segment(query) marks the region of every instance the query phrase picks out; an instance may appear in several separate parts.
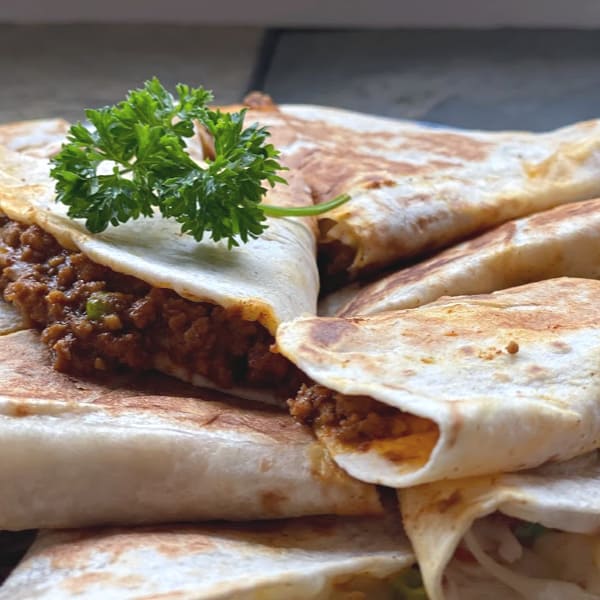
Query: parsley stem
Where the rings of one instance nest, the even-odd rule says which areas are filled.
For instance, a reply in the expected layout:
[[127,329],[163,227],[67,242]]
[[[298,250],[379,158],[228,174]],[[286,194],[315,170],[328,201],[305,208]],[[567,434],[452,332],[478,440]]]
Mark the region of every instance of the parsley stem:
[[347,194],[341,194],[330,201],[312,206],[302,207],[285,207],[266,204],[259,204],[265,215],[278,217],[285,216],[310,216],[322,214],[347,202],[352,198]]

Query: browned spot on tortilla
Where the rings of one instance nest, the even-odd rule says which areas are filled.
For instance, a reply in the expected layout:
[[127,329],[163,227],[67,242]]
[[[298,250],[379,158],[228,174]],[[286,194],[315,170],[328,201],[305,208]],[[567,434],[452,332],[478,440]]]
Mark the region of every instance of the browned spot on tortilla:
[[382,178],[373,178],[368,180],[363,183],[363,188],[368,189],[378,189],[382,187],[391,187],[396,185],[396,182],[394,180]]
[[282,505],[288,501],[288,497],[281,492],[275,491],[270,491],[261,493],[261,505],[267,515],[277,515],[282,514]]
[[517,225],[513,222],[509,222],[484,234],[471,239],[460,246],[449,250],[447,254],[453,254],[455,258],[462,257],[481,249],[493,246],[508,244],[512,241],[517,230]]
[[530,227],[540,227],[546,225],[553,225],[563,220],[577,216],[596,215],[600,210],[600,198],[586,201],[562,205],[552,209],[534,214],[529,219]]
[[18,403],[14,408],[13,416],[20,417],[26,417],[36,413],[30,409],[32,408],[30,406],[29,408],[26,404],[22,403],[24,404]]
[[291,166],[299,170],[314,193],[317,203],[324,202],[342,193],[348,192],[348,188],[355,185],[361,187],[371,181],[391,181],[426,171],[428,167],[407,162],[397,161],[392,161],[383,157],[372,157],[345,147],[342,155],[338,149],[319,148],[303,148],[289,161]]
[[261,473],[263,473],[267,472],[272,469],[273,465],[273,463],[272,459],[263,458],[260,462],[259,469]]
[[572,348],[571,347],[570,345],[560,340],[555,340],[551,342],[551,346],[561,353],[566,353],[570,352]]
[[124,553],[131,551],[137,551],[141,548],[147,548],[152,549],[170,558],[175,558],[194,553],[206,553],[214,547],[214,543],[205,536],[199,534],[198,529],[193,527],[184,527],[164,526],[152,527],[148,526],[128,529],[115,528],[97,529],[93,528],[78,530],[63,541],[55,544],[47,552],[53,569],[65,569],[82,568],[94,562],[94,557],[101,553],[107,554],[111,562],[118,562]]
[[65,583],[65,588],[75,594],[84,594],[90,591],[90,587],[104,584],[105,585],[117,586],[121,589],[135,588],[144,583],[144,578],[140,576],[132,575],[116,577],[109,572],[101,571],[91,571],[81,575],[69,577]]
[[172,531],[168,533],[149,534],[148,542],[150,546],[155,548],[157,552],[168,558],[174,558],[183,557],[192,554],[200,554],[207,553],[212,550],[215,546],[214,542],[207,537],[198,534],[197,530],[191,529],[185,530]]
[[460,409],[460,402],[457,401],[448,403],[451,415],[450,425],[447,429],[446,444],[448,448],[452,448],[456,444],[464,422],[464,419]]
[[435,505],[435,511],[443,514],[462,501],[462,495],[460,490],[454,490],[448,497],[438,500]]
[[537,378],[543,375],[547,372],[545,368],[538,365],[532,364],[533,365],[528,365],[526,369],[529,374]]
[[421,133],[417,133],[407,132],[403,135],[406,139],[406,147],[434,154],[442,155],[462,160],[460,162],[473,161],[484,161],[487,157],[491,144],[460,133],[428,131]]
[[356,328],[353,322],[349,320],[332,318],[332,319],[323,318],[314,321],[311,326],[309,335],[311,340],[318,346],[329,346],[339,342],[342,338],[351,334]]
[[507,344],[506,349],[506,351],[510,354],[515,354],[519,352],[519,345],[516,341],[512,340]]
[[435,360],[431,357],[423,357],[419,360],[424,364],[434,364]]
[[495,348],[492,348],[494,347],[479,351],[478,356],[478,357],[483,359],[486,360],[492,360],[498,356],[501,352]]

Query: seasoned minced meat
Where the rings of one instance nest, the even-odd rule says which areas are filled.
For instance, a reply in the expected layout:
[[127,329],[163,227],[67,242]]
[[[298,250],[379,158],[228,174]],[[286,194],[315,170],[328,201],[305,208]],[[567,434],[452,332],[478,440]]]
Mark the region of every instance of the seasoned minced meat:
[[18,307],[30,325],[42,330],[42,339],[52,348],[56,369],[78,374],[115,370],[123,366],[138,370],[151,368],[154,354],[165,352],[176,365],[183,367],[190,373],[204,375],[225,389],[234,385],[272,388],[284,395],[298,390],[300,377],[296,368],[283,357],[269,351],[274,339],[260,323],[243,320],[238,310],[225,308],[208,302],[193,302],[182,298],[170,290],[153,287],[136,278],[117,273],[88,259],[84,254],[63,249],[54,237],[35,225],[29,226],[12,221],[0,213],[0,291],[6,300]]
[[436,426],[432,421],[401,411],[367,396],[353,396],[341,394],[320,385],[307,386],[303,384],[295,398],[288,400],[288,404],[291,414],[300,422],[318,429],[323,428],[331,430],[341,442],[358,445],[374,440],[396,438],[435,430]]

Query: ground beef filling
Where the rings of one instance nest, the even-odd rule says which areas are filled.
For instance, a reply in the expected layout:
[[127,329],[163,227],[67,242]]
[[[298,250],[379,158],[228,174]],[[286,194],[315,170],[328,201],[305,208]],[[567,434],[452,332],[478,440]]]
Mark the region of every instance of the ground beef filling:
[[171,290],[155,288],[136,278],[120,274],[93,262],[81,253],[63,249],[55,238],[38,227],[25,225],[12,221],[0,213],[0,294],[20,310],[31,326],[42,330],[42,340],[52,348],[56,370],[84,375],[104,371],[113,371],[123,367],[138,370],[151,369],[156,353],[166,353],[171,361],[191,374],[201,374],[224,388],[235,386],[268,387],[282,394],[294,393],[301,383],[297,369],[283,357],[269,351],[274,341],[270,333],[260,324],[243,320],[238,309],[227,309],[211,303],[186,301]]
[[401,438],[437,432],[437,425],[432,421],[396,409],[367,396],[350,396],[338,393],[321,385],[308,386],[303,384],[295,398],[287,401],[291,414],[302,423],[317,429],[326,428],[333,432],[340,442],[359,446],[363,445],[367,449],[370,441]]

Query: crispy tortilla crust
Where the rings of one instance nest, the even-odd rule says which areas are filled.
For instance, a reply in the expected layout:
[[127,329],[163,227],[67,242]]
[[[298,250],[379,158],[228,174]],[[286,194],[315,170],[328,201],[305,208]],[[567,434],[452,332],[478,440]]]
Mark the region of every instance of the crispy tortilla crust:
[[[54,237],[35,225],[28,226],[13,221],[0,214],[0,292],[23,313],[30,325],[42,330],[42,339],[53,351],[55,368],[60,371],[87,375],[99,371],[112,371],[124,366],[137,370],[150,369],[156,352],[166,352],[171,360],[191,373],[206,376],[223,388],[239,385],[254,387],[272,386],[283,395],[292,393],[299,387],[299,372],[287,359],[270,351],[274,338],[258,321],[243,321],[239,310],[229,309],[207,302],[193,302],[182,298],[170,290],[153,287],[136,278],[117,273],[90,260],[83,254],[62,248]],[[104,314],[98,318],[88,318],[86,305],[91,296],[99,292],[108,293],[103,298]]]
[[394,408],[367,396],[356,396],[340,394],[320,385],[302,386],[296,397],[287,401],[291,414],[300,422],[334,437],[337,442],[363,452],[375,446],[384,451],[386,456],[398,461],[419,459],[426,460],[429,456],[439,438],[439,428],[435,422]]

